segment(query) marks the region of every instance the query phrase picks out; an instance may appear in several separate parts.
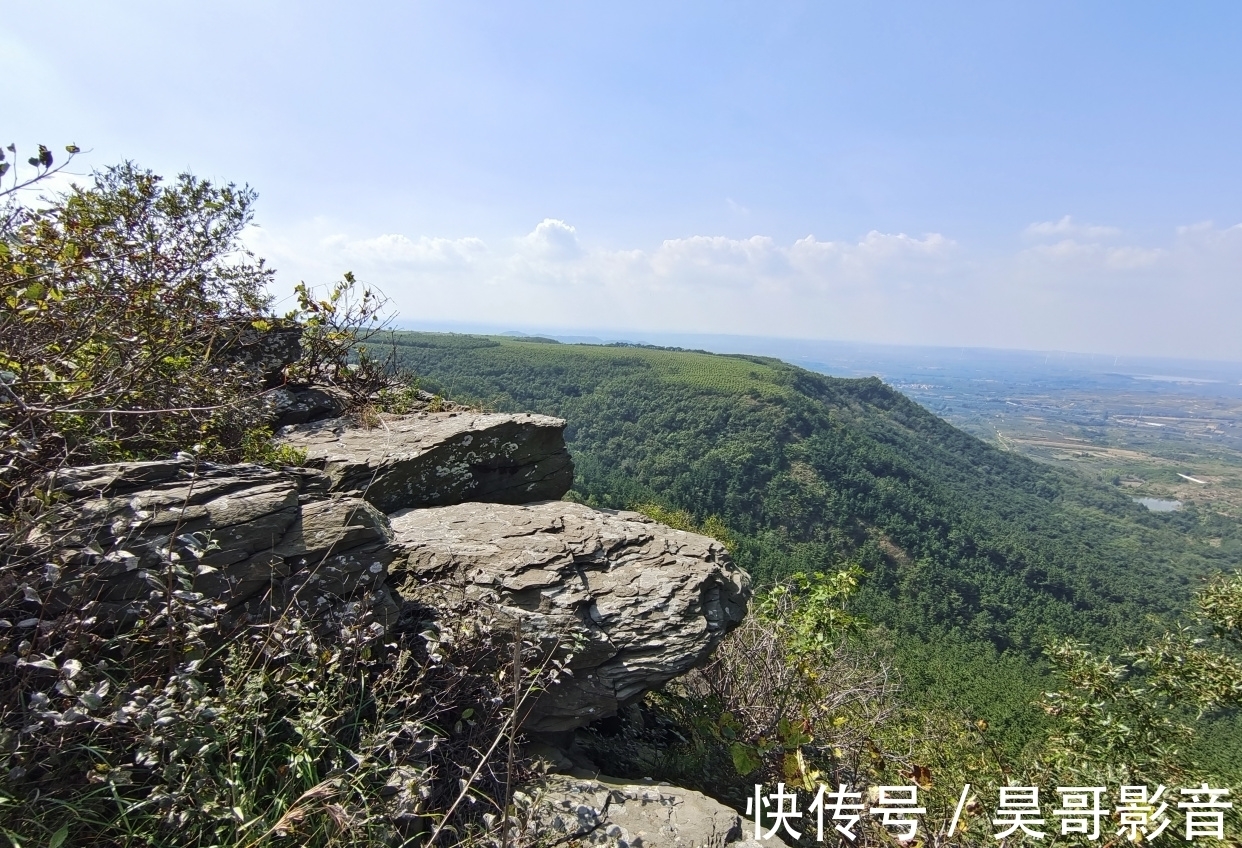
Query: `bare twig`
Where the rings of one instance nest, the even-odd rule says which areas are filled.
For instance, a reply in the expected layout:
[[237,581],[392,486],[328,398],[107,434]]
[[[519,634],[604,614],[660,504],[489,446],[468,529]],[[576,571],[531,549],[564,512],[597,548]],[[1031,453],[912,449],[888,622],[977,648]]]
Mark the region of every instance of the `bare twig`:
[[[519,701],[515,703],[511,712],[504,722],[488,750],[482,757],[468,780],[464,784],[457,798],[445,813],[427,841],[427,846],[432,846],[438,836],[451,819],[454,812],[467,795],[484,767],[503,739],[510,733],[515,733],[520,723],[519,716],[526,701],[535,690],[539,679],[560,646],[559,638],[547,655]],[[521,645],[520,641],[517,646],[519,665]]]
[[[501,848],[508,848],[509,838],[509,808],[512,796],[512,778],[515,760],[515,730],[511,729],[509,735],[509,744],[504,797],[503,802]],[[521,651],[522,643],[521,620],[519,616],[515,621],[512,669],[515,710],[519,700],[521,673]]]

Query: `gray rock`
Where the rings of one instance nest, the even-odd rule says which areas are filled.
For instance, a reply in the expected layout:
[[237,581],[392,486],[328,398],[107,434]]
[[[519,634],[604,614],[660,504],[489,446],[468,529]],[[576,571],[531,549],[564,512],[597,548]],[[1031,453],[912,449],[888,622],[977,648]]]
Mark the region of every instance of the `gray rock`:
[[53,544],[65,549],[85,549],[94,544],[106,552],[120,547],[135,556],[117,557],[99,564],[100,577],[109,577],[112,573],[156,566],[164,556],[158,550],[172,544],[175,550],[189,551],[189,538],[198,534],[203,562],[210,566],[230,565],[277,544],[298,515],[299,481],[258,465],[217,466],[188,459],[114,464],[60,469],[49,481],[49,489],[74,499],[56,522],[44,530]]
[[219,351],[218,356],[223,360],[235,362],[254,374],[264,388],[273,388],[284,383],[285,368],[299,360],[302,354],[301,341],[303,329],[300,325],[277,326],[264,330],[256,329],[247,322],[238,328],[236,340]]
[[151,593],[180,587],[171,563],[179,563],[190,576],[188,588],[230,609],[243,608],[252,615],[266,619],[293,603],[318,613],[366,598],[385,625],[395,619],[397,609],[386,587],[387,565],[392,559],[391,534],[386,517],[361,498],[327,494],[322,473],[305,470],[278,471],[254,465],[220,465],[177,459],[61,469],[47,481],[50,490],[67,499],[29,545],[58,551],[71,592],[60,594],[61,604],[95,600],[116,611]]
[[279,387],[269,392],[267,399],[274,428],[298,425],[336,417],[341,415],[345,407],[344,399],[338,393],[319,387],[294,388],[290,387]]
[[518,503],[561,498],[573,483],[573,466],[563,439],[565,421],[545,416],[456,412],[421,412],[404,416],[382,416],[379,426],[367,429],[340,420],[320,422],[282,430],[278,441],[307,451],[310,465],[326,472],[335,491],[356,491],[383,511],[389,513],[406,507],[443,505],[471,501]]
[[575,503],[549,502],[521,506],[465,504],[439,508],[406,510],[390,516],[398,556],[391,566],[391,581],[405,599],[446,611],[486,603],[522,620],[523,630],[537,635],[543,643],[573,651],[572,676],[543,692],[523,726],[529,731],[556,732],[584,726],[703,662],[725,634],[742,620],[750,593],[749,579],[715,540],[660,525],[637,513],[597,511]]
[[589,778],[554,775],[518,794],[515,798],[525,814],[523,825],[527,836],[545,839],[550,836],[581,844],[635,848],[747,848],[785,848],[786,844],[777,835],[756,843],[752,823],[744,821],[738,812],[696,791],[660,784],[626,783],[602,776]]

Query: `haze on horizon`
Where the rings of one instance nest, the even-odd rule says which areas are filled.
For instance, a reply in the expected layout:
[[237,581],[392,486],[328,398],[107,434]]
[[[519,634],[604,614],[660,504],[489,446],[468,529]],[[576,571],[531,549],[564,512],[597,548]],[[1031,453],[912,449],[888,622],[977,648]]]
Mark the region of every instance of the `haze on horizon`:
[[0,65],[6,87],[2,142],[84,146],[78,173],[129,158],[164,175],[180,171],[251,184],[262,194],[250,244],[279,270],[282,292],[298,280],[325,284],[349,269],[389,294],[403,322],[633,330],[1097,353],[1242,361],[1242,171],[1239,167],[1242,6],[1229,3],[770,3],[592,4],[229,2],[203,6],[149,2],[5,4]]

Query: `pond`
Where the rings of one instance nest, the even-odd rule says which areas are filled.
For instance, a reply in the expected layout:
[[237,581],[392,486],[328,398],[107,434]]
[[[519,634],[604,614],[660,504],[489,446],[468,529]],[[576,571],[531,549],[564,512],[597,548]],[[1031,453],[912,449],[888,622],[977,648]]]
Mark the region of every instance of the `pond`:
[[1143,505],[1152,511],[1159,512],[1169,512],[1177,510],[1183,506],[1181,500],[1173,500],[1147,497],[1133,498],[1134,501]]

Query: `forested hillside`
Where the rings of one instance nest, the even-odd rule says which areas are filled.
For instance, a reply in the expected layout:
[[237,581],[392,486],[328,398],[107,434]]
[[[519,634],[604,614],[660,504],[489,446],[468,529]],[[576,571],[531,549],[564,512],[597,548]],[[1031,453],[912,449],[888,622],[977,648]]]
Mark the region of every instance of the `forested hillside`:
[[[501,410],[527,410],[564,416],[577,469],[576,491],[585,499],[612,507],[654,501],[705,517],[718,514],[738,537],[737,557],[760,581],[853,558],[866,570],[864,606],[875,619],[924,637],[950,632],[1005,648],[1035,651],[1053,634],[1074,634],[1118,645],[1152,631],[1151,614],[1174,615],[1183,609],[1200,575],[1237,566],[1242,548],[1234,523],[1192,511],[1151,514],[1123,494],[1006,452],[960,432],[876,379],[848,380],[825,377],[771,359],[623,346],[565,345],[537,340],[398,332],[396,341],[403,363],[421,376],[424,387]],[[1227,539],[1219,547],[1192,541],[1209,536]]]
[[402,363],[419,374],[424,388],[499,410],[526,410],[563,416],[577,470],[574,494],[595,505],[621,507],[653,502],[691,512],[699,521],[718,515],[733,533],[736,558],[762,584],[796,571],[815,571],[852,561],[865,572],[856,600],[858,611],[894,632],[908,680],[930,696],[951,697],[1024,736],[1041,719],[1030,703],[1040,692],[1042,648],[1057,635],[1072,635],[1110,651],[1152,636],[1183,614],[1203,575],[1232,570],[1242,561],[1242,537],[1233,521],[1194,511],[1151,514],[1119,491],[1001,450],[954,428],[874,378],[851,381],[818,375],[772,359],[630,346],[565,345],[548,340],[403,332],[394,337]]

